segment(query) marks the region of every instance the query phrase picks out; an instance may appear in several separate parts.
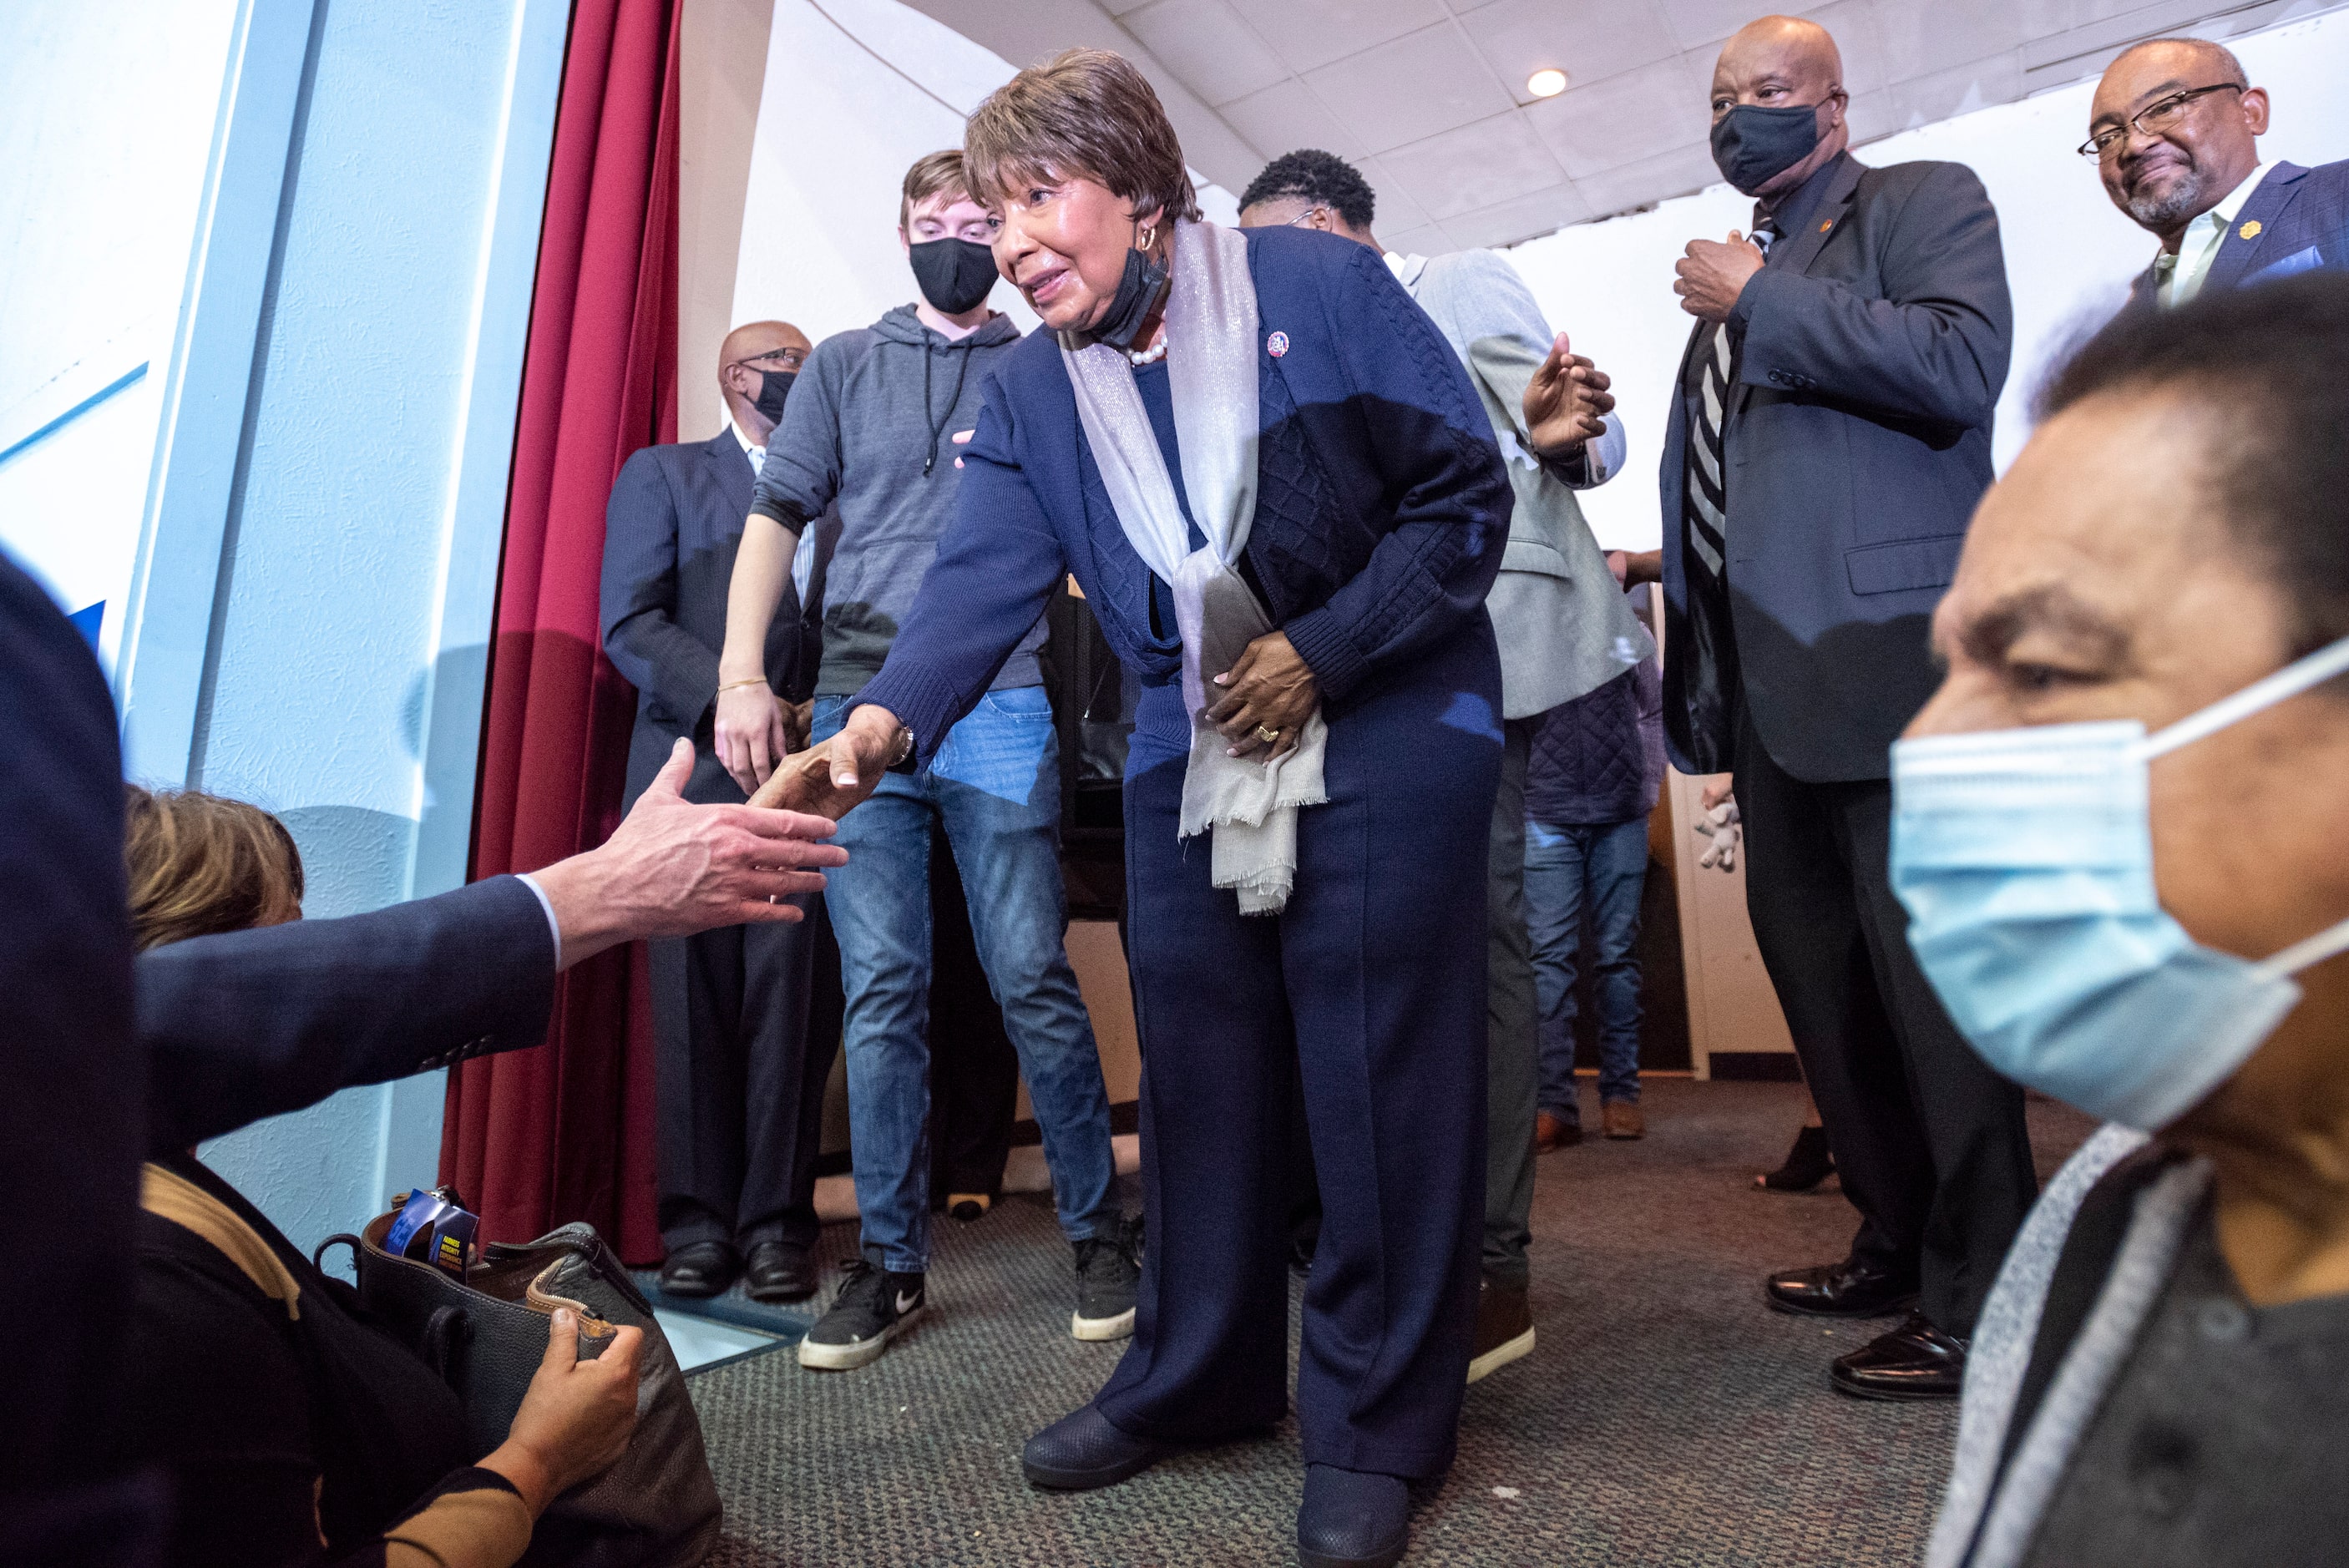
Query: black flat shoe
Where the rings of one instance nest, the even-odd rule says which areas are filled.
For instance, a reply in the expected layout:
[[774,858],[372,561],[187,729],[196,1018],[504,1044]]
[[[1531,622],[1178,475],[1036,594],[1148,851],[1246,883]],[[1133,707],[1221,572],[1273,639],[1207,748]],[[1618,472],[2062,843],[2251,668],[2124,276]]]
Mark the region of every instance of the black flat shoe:
[[1840,1393],[1860,1398],[1898,1401],[1949,1400],[1960,1398],[1967,1350],[1967,1343],[1941,1331],[1920,1312],[1911,1312],[1899,1327],[1831,1363],[1831,1385]]
[[1806,1192],[1816,1189],[1835,1169],[1823,1126],[1806,1126],[1801,1129],[1782,1166],[1755,1179],[1757,1187],[1777,1191]]
[[1304,1568],[1389,1568],[1400,1560],[1408,1543],[1409,1490],[1402,1478],[1309,1464],[1297,1525],[1299,1557]]
[[1027,1480],[1035,1486],[1053,1491],[1090,1491],[1116,1484],[1142,1471],[1171,1450],[1169,1446],[1126,1433],[1114,1426],[1090,1403],[1029,1439],[1022,1450],[1022,1468]]
[[781,1241],[757,1243],[750,1251],[744,1271],[747,1295],[761,1303],[782,1303],[806,1299],[815,1293],[818,1283],[817,1268],[805,1250]]
[[1839,1317],[1885,1316],[1912,1307],[1919,1298],[1915,1279],[1847,1260],[1836,1264],[1772,1274],[1765,1282],[1765,1298],[1774,1309],[1801,1315]]
[[689,1243],[670,1253],[664,1263],[658,1279],[664,1295],[685,1299],[709,1298],[723,1293],[733,1284],[740,1270],[740,1262],[733,1248],[725,1243],[712,1241]]

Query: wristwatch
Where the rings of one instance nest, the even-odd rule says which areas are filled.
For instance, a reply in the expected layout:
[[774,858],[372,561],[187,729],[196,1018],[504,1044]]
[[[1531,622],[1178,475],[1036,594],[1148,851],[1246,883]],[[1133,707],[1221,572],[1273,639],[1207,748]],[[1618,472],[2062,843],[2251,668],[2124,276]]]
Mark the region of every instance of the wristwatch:
[[896,732],[895,741],[886,766],[890,770],[909,771],[908,766],[915,750],[915,738],[910,728],[901,725]]

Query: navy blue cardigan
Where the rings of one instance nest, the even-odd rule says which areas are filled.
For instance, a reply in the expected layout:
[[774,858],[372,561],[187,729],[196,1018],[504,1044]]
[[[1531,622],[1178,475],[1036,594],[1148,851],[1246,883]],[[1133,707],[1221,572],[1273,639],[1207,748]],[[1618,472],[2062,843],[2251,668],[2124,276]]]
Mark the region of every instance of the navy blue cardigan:
[[[1463,366],[1436,329],[1370,248],[1314,231],[1278,227],[1246,233],[1259,310],[1259,488],[1246,557],[1272,616],[1315,674],[1332,718],[1364,684],[1480,619],[1507,536],[1512,494],[1490,427]],[[1181,663],[1173,628],[1152,625],[1149,570],[1125,540],[1081,430],[1071,385],[1053,335],[1035,332],[988,378],[951,522],[885,665],[856,699],[887,707],[912,729],[923,761],[982,694],[1066,573],[1073,574],[1114,651],[1148,684],[1173,678]]]

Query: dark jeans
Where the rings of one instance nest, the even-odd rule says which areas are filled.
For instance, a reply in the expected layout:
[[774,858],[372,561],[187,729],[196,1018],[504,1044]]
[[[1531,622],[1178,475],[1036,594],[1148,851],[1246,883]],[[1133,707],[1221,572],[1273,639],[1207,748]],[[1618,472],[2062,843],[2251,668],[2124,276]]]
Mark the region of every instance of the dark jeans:
[[1747,903],[1756,941],[1785,1014],[1846,1193],[1862,1217],[1852,1257],[1920,1278],[1923,1312],[1946,1333],[1968,1337],[2000,1264],[2037,1191],[2020,1089],[1993,1072],[1960,1037],[1918,965],[1906,939],[1907,916],[1889,885],[1889,787],[1886,779],[1816,783],[1790,776],[1768,755],[1748,717],[1740,716],[1733,776],[1745,834]]
[[1534,1135],[1537,1103],[1536,974],[1529,942],[1526,843],[1525,791],[1534,720],[1506,722],[1501,770],[1488,837],[1486,876],[1487,953],[1487,1127],[1485,1222],[1481,1262],[1482,1273],[1499,1285],[1523,1289],[1529,1282],[1530,1213],[1535,1188]]
[[1526,901],[1540,1016],[1540,1108],[1568,1124],[1578,1124],[1578,1097],[1575,1077],[1578,965],[1583,909],[1588,905],[1595,945],[1592,955],[1600,1061],[1599,1086],[1601,1100],[1638,1102],[1641,976],[1635,951],[1649,853],[1647,820],[1640,818],[1600,825],[1526,823],[1524,857]]

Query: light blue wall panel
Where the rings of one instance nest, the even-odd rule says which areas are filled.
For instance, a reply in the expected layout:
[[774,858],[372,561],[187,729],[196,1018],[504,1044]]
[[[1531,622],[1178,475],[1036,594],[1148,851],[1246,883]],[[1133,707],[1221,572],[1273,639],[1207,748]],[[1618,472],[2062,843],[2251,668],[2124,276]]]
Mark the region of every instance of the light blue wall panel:
[[[277,810],[303,847],[312,918],[357,913],[460,882],[508,459],[567,7],[548,0],[318,0],[255,353],[193,729],[191,781]],[[207,1147],[206,1156],[304,1244],[376,1212],[390,1185],[429,1181],[439,1146],[440,1085],[438,1077],[348,1092],[305,1112],[244,1130]]]

